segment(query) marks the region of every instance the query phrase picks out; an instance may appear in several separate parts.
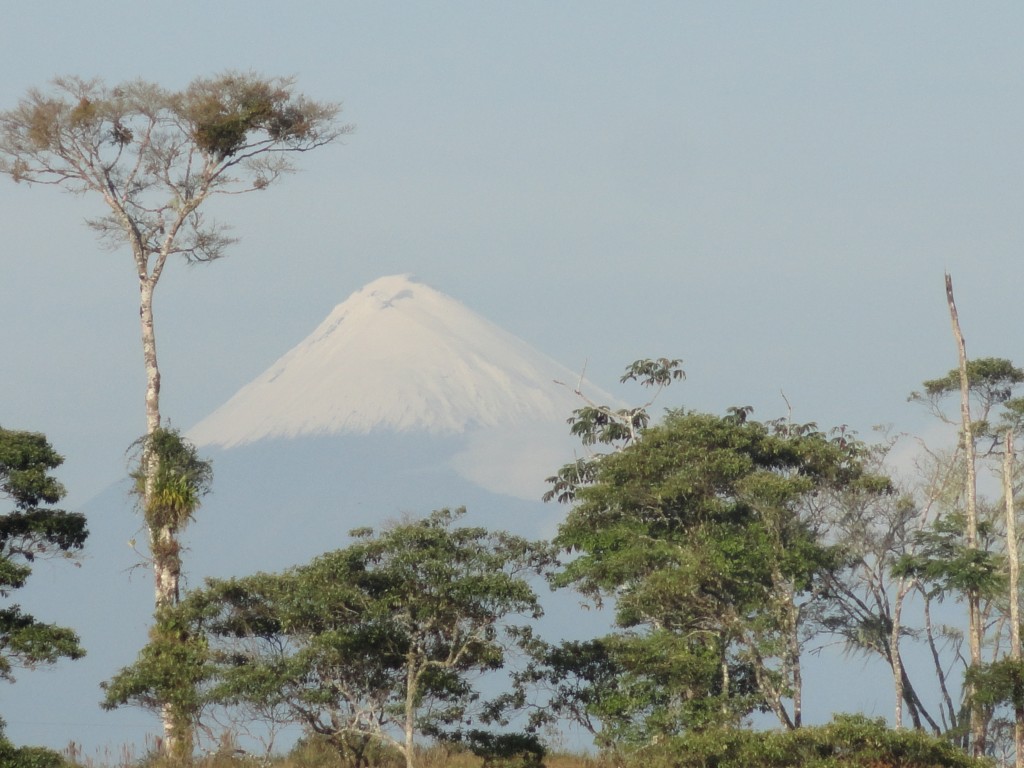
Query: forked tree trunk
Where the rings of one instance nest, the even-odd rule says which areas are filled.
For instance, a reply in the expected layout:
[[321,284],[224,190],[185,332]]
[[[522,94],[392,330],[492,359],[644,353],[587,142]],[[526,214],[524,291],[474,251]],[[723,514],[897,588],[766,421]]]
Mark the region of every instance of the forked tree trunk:
[[[970,410],[970,395],[965,344],[961,330],[954,298],[951,276],[947,273],[945,277],[947,299],[953,332],[958,350],[963,444],[966,468],[966,543],[969,550],[978,549],[977,532],[977,501],[976,456]],[[971,588],[966,591],[969,614],[969,642],[971,666],[976,669],[981,666],[982,626],[979,589]],[[974,702],[971,687],[966,692],[971,699],[970,720],[973,754],[979,757],[984,755],[986,736],[984,715],[980,706]]]

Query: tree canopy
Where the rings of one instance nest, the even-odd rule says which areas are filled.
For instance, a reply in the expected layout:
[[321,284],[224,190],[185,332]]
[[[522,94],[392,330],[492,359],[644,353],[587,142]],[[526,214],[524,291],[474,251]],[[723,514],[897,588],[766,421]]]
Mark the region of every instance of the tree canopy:
[[[825,540],[819,505],[826,489],[860,487],[875,493],[887,493],[889,481],[864,469],[865,447],[842,428],[828,435],[814,427],[781,420],[763,423],[750,419],[750,408],[734,408],[724,417],[690,411],[670,411],[660,425],[642,426],[618,450],[593,460],[589,476],[577,477],[567,500],[575,501],[554,542],[573,555],[555,581],[574,588],[598,602],[613,597],[620,635],[606,640],[602,648],[623,670],[619,685],[629,680],[637,695],[622,698],[625,710],[609,712],[607,695],[601,696],[605,725],[615,724],[627,739],[644,741],[657,733],[673,733],[737,720],[755,709],[770,709],[787,728],[801,725],[801,651],[827,613],[823,577],[841,567],[842,553]],[[557,485],[574,474],[571,466],[551,480]],[[638,414],[629,411],[614,415],[636,424]],[[623,436],[600,426],[601,432],[619,440]]]
[[[412,767],[416,734],[462,738],[468,724],[501,715],[484,707],[473,681],[478,674],[503,667],[508,649],[529,637],[528,623],[542,612],[529,577],[544,572],[551,562],[550,547],[506,534],[455,525],[461,513],[441,509],[425,519],[395,524],[378,533],[368,529],[353,531],[354,543],[283,573],[208,582],[169,611],[170,619],[193,639],[192,679],[203,692],[192,713],[198,718],[200,706],[239,705],[252,716],[295,721],[326,738],[338,752],[358,759],[374,741],[392,744]],[[146,702],[170,674],[181,674],[182,659],[168,667],[159,654],[141,657],[135,666],[122,672],[108,687],[108,702]]]

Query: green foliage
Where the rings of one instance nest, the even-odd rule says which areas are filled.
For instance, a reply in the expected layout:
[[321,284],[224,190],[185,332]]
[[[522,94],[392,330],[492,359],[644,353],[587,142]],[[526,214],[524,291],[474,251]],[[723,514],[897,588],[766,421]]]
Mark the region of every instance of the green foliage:
[[58,753],[48,749],[39,747],[16,747],[8,740],[3,735],[2,723],[0,723],[0,765],[4,768],[71,768],[70,764]]
[[53,624],[46,624],[23,612],[18,605],[0,608],[0,677],[13,681],[12,671],[15,665],[21,665],[31,669],[39,665],[54,664],[62,658],[78,659],[85,655],[77,635],[73,630]]
[[690,637],[689,642],[672,632],[657,630],[647,634],[624,633],[584,642],[565,642],[553,647],[539,641],[533,646],[531,664],[513,677],[518,701],[529,703],[531,730],[565,720],[586,729],[602,751],[612,753],[656,741],[667,734],[739,720],[739,714],[757,706],[750,671],[734,665],[729,693],[723,691],[721,654],[709,644]]
[[[0,429],[0,491],[14,502],[16,510],[0,516],[0,596],[9,596],[12,590],[22,587],[32,571],[29,564],[37,558],[56,555],[68,556],[83,546],[87,533],[84,516],[49,507],[64,496],[63,486],[48,473],[64,461],[41,434]],[[51,664],[63,657],[78,658],[84,655],[76,634],[69,629],[40,622],[16,605],[0,608],[0,677],[11,679],[14,666],[33,667],[40,664]]]
[[889,730],[881,719],[873,720],[860,716],[837,716],[832,723],[824,726],[779,732],[759,732],[735,729],[713,729],[698,733],[688,733],[637,753],[629,764],[651,768],[784,768],[879,768],[883,766],[899,766],[903,768],[984,768],[991,765],[988,761],[971,758],[944,740],[917,731]]
[[554,500],[560,503],[571,503],[574,499],[578,488],[593,482],[596,476],[599,456],[598,458],[579,458],[575,462],[565,465],[554,475],[546,478],[546,482],[552,487],[542,495],[542,500],[546,502]]
[[[825,576],[842,567],[843,553],[824,542],[820,523],[809,514],[827,491],[857,488],[866,493],[885,494],[892,488],[888,480],[865,470],[866,447],[841,427],[827,435],[812,424],[754,421],[749,407],[730,409],[724,417],[685,411],[668,412],[662,425],[649,426],[645,408],[615,411],[595,406],[575,412],[572,430],[590,443],[618,444],[615,452],[566,467],[553,478],[549,496],[576,503],[557,533],[556,544],[574,555],[554,580],[557,586],[573,586],[598,603],[614,597],[617,624],[627,632],[603,641],[619,672],[617,686],[602,690],[578,679],[585,668],[567,669],[551,656],[534,671],[556,688],[555,705],[564,709],[566,694],[584,697],[574,705],[604,724],[604,736],[613,741],[640,743],[665,734],[732,723],[751,711],[768,706],[788,724],[781,700],[792,693],[801,645],[814,630],[809,621],[824,612]],[[678,361],[637,361],[624,378],[646,377],[651,387],[669,384]]]
[[49,472],[63,464],[63,459],[50,445],[43,434],[2,429],[0,433],[0,492],[14,501],[18,510],[26,510],[42,504],[55,504],[65,496],[65,488]]
[[1014,660],[1008,656],[1000,660],[980,667],[967,669],[966,680],[972,689],[974,700],[987,707],[1006,705],[1015,708],[1024,709],[1024,662]]
[[[51,507],[66,495],[63,486],[49,473],[64,461],[42,434],[0,428],[0,494],[14,502],[14,510],[0,515],[0,596],[7,598],[12,591],[23,586],[31,573],[30,563],[40,557],[70,556],[82,547],[88,534],[84,516]],[[77,659],[85,655],[78,637],[71,629],[39,621],[15,604],[0,608],[0,678],[12,680],[15,666],[30,668],[58,662],[61,658]],[[57,754],[42,749],[13,747],[3,736],[3,724],[0,720],[0,764],[31,768],[52,768],[65,765]]]
[[[200,458],[194,445],[184,439],[176,429],[161,427],[135,442],[138,466],[132,473],[136,495],[147,504],[143,511],[148,527],[152,530],[168,529],[177,532],[190,522],[199,506],[201,498],[209,492],[213,475],[211,463]],[[148,470],[151,465],[156,469],[152,479],[152,493],[146,498]]]
[[122,670],[109,681],[102,684],[105,694],[102,706],[107,710],[130,704],[158,711],[166,707],[174,714],[172,721],[178,730],[174,735],[178,753],[172,757],[182,758],[191,756],[193,727],[198,723],[204,703],[202,691],[203,685],[214,673],[208,656],[205,638],[192,633],[186,616],[167,605],[157,610],[149,641],[141,650],[135,663]]
[[525,705],[533,691],[541,690],[546,694],[542,700],[532,705],[529,724],[532,731],[561,720],[581,727],[593,736],[598,747],[605,749],[612,745],[601,726],[606,722],[610,731],[623,720],[621,703],[625,671],[614,654],[612,638],[583,641],[566,641],[554,646],[537,639],[529,646],[530,663],[512,676],[515,692],[509,695],[521,706]]
[[[637,433],[649,425],[650,417],[646,406],[614,410],[604,406],[588,405],[575,411],[568,421],[571,434],[580,438],[583,445],[608,444],[627,444],[636,437]],[[680,359],[659,358],[655,360],[645,359],[633,362],[621,378],[621,382],[635,381],[644,387],[659,390],[686,377]]]
[[[571,434],[579,438],[584,446],[604,445],[620,451],[633,442],[650,423],[649,407],[662,389],[674,382],[685,378],[681,359],[658,358],[638,360],[631,364],[621,378],[621,382],[636,381],[643,387],[654,389],[656,394],[645,405],[633,408],[615,409],[606,406],[590,404],[575,410],[568,420]],[[543,496],[544,501],[556,500],[560,503],[570,503],[575,500],[576,489],[593,482],[598,464],[603,455],[599,453],[564,466],[546,481],[552,486]]]
[[[508,649],[529,639],[529,628],[509,623],[512,618],[532,619],[540,615],[540,605],[527,577],[544,572],[552,562],[551,548],[502,533],[490,533],[481,528],[454,526],[461,513],[442,510],[422,520],[397,524],[377,534],[368,529],[353,532],[353,544],[280,574],[258,574],[241,579],[213,580],[164,613],[160,624],[174,628],[181,645],[164,652],[156,644],[108,686],[109,703],[167,701],[178,687],[201,692],[200,698],[182,703],[193,716],[206,704],[241,708],[255,718],[272,713],[278,719],[290,719],[325,737],[338,753],[352,756],[383,740],[403,750],[404,742],[392,739],[395,727],[446,738],[485,713],[473,683],[478,673],[503,667]],[[485,715],[500,718],[500,712],[491,709]],[[175,670],[187,680],[174,680]]]
[[[795,513],[799,502],[821,485],[865,480],[857,465],[856,446],[844,447],[818,433],[794,436],[773,434],[768,425],[690,412],[669,413],[663,425],[647,429],[639,443],[601,460],[593,484],[578,490],[579,502],[560,529],[557,544],[579,554],[557,579],[560,584],[574,584],[588,594],[614,593],[630,583],[628,593],[619,595],[619,608],[623,625],[636,625],[646,613],[642,603],[662,586],[660,578],[670,573],[677,586],[687,582],[686,593],[709,597],[734,588],[743,602],[752,603],[763,597],[763,585],[776,558],[767,556],[777,543],[782,567],[791,576],[805,580],[830,559],[829,552],[815,548],[812,533]],[[685,614],[674,620],[687,625]]]
[[[971,429],[974,436],[992,438],[997,442],[1006,429],[1019,427],[1024,417],[1024,401],[1012,396],[1016,387],[1024,382],[1024,370],[1017,368],[1008,360],[1001,358],[982,358],[967,361],[968,390],[979,411],[979,418],[972,422]],[[943,377],[923,382],[924,391],[911,393],[909,400],[929,402],[938,413],[938,403],[948,395],[960,392],[960,373],[958,368],[952,370]],[[1002,408],[1001,420],[995,424],[990,421],[992,410],[998,405]]]
[[[965,522],[962,514],[952,513],[938,518],[928,529],[917,532],[912,539],[915,545],[914,553],[902,555],[894,564],[892,570],[894,576],[915,577],[933,590],[933,594],[966,594],[972,590],[989,598],[1001,594],[1005,587],[1005,558],[987,549],[968,548],[965,536]],[[985,525],[980,525],[979,532],[986,533]]]
[[682,367],[682,359],[657,358],[659,359],[643,359],[635,361],[627,367],[626,371],[620,379],[620,382],[635,381],[646,387],[664,387],[675,381],[685,380],[685,373]]
[[465,741],[472,753],[483,759],[482,768],[544,768],[544,758],[546,750],[535,735],[518,733],[491,733],[472,729],[465,737]]
[[[1011,397],[1013,386],[1024,382],[1024,370],[1017,368],[1008,360],[1000,358],[981,358],[967,362],[967,376],[971,392],[991,403],[1003,403]],[[960,391],[960,372],[958,368],[952,370],[944,377],[923,382],[925,394],[931,397],[936,397]],[[915,393],[912,397],[921,397]]]
[[586,446],[597,444],[608,444],[620,442],[628,442],[637,431],[646,428],[649,423],[649,414],[642,408],[611,410],[604,408],[587,406],[574,411],[571,421],[570,432]]

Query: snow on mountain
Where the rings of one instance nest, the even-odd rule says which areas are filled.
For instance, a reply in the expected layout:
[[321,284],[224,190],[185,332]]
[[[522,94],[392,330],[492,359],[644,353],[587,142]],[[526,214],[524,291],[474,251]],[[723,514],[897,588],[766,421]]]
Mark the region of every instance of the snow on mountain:
[[456,434],[483,427],[517,428],[527,424],[560,423],[581,403],[569,388],[554,381],[577,382],[578,376],[451,298],[402,274],[378,279],[358,291],[334,309],[319,328],[188,432],[195,444],[230,448],[265,439],[389,430],[397,432],[422,431],[438,434]]

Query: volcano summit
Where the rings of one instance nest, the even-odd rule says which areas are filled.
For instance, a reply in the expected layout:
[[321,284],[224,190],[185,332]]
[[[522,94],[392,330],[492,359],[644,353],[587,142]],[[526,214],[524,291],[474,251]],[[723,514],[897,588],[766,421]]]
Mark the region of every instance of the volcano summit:
[[292,438],[305,435],[362,434],[377,430],[458,434],[477,428],[516,426],[531,422],[563,422],[579,402],[569,389],[554,381],[575,382],[578,376],[451,298],[404,275],[381,278],[365,286],[336,307],[311,335],[301,342],[188,433],[196,444],[229,448],[269,438]]

